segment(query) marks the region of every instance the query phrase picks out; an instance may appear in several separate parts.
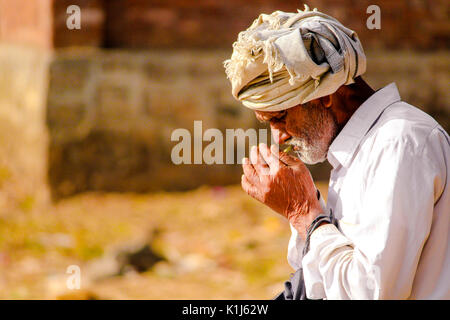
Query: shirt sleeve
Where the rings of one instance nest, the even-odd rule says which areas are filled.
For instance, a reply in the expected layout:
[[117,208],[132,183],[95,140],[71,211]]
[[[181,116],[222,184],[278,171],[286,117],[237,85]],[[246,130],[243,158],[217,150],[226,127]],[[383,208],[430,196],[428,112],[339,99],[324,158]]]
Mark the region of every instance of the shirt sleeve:
[[404,299],[409,297],[421,252],[430,231],[432,221],[434,204],[439,193],[443,191],[442,176],[446,174],[442,168],[442,154],[436,154],[438,148],[425,145],[420,148],[411,141],[400,139],[378,143],[373,147],[363,183],[353,186],[357,188],[364,188],[363,197],[354,201],[360,201],[360,219],[357,225],[353,226],[352,241],[333,225],[323,225],[312,234],[310,241],[310,250],[302,259],[307,296],[311,299]]

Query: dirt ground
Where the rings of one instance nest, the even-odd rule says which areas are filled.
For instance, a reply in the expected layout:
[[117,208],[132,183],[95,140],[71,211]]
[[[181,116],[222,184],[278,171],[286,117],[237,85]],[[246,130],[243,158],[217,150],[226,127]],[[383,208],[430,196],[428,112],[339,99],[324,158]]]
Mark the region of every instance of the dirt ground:
[[[180,193],[162,193],[141,195],[131,194],[106,194],[96,193],[84,194],[61,201],[49,208],[41,209],[33,208],[32,204],[0,211],[0,299],[270,299],[283,288],[283,283],[292,271],[286,260],[287,247],[290,231],[287,222],[272,211],[245,194],[239,186],[225,187],[204,187],[193,191]],[[68,290],[67,281],[71,275],[67,271],[71,264],[80,267],[81,289]],[[319,190],[326,196],[326,183],[318,183]],[[145,247],[141,255],[129,256]]]

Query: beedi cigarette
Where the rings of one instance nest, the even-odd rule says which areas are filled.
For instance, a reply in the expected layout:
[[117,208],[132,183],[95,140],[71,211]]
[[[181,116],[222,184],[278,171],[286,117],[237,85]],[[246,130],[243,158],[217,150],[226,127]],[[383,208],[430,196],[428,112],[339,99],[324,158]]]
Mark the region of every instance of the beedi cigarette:
[[285,153],[287,153],[291,151],[292,147],[292,145],[288,145],[283,151]]

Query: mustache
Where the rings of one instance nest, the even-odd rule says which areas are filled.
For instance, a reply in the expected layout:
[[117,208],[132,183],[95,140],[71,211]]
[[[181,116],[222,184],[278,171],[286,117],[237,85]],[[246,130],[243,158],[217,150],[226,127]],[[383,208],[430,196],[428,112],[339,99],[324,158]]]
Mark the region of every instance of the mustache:
[[297,146],[297,147],[302,143],[303,139],[296,137],[292,137],[290,138],[283,143],[287,145]]
[[293,147],[292,152],[299,158],[301,157],[301,153],[299,149],[299,138],[295,137],[291,137],[282,144],[285,145],[289,145],[287,146],[297,147],[294,149]]

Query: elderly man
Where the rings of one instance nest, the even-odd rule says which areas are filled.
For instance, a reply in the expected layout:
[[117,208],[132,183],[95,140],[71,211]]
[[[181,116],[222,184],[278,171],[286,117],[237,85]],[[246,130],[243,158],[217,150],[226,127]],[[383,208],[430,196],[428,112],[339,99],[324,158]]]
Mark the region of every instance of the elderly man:
[[[277,11],[270,15],[262,14],[247,30],[240,33],[230,60],[225,61],[226,73],[231,82],[233,95],[247,107],[253,109],[258,119],[269,123],[278,144],[291,144],[297,157],[278,151],[278,147],[261,144],[250,151],[250,159],[243,159],[242,187],[249,194],[289,220],[292,232],[288,250],[288,262],[297,271],[278,298],[283,299],[450,299],[450,198],[449,185],[450,155],[449,136],[433,118],[402,100],[394,83],[375,92],[360,76],[365,72],[366,59],[357,34],[329,16],[306,7],[304,11],[289,13]],[[326,160],[332,164],[327,205],[325,206],[304,163],[313,164]]]

